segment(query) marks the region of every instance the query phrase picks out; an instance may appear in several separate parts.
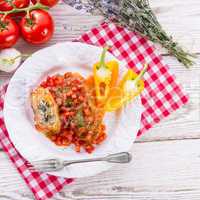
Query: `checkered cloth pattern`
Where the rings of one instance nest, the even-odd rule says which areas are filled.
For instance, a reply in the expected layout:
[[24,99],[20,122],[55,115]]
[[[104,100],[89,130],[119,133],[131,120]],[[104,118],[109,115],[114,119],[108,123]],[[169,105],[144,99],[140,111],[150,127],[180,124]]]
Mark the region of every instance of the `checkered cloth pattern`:
[[188,96],[184,94],[181,87],[177,84],[175,80],[175,76],[170,72],[169,68],[163,61],[162,57],[156,53],[155,48],[151,42],[136,33],[129,31],[125,28],[119,27],[114,24],[103,23],[100,27],[96,27],[81,36],[79,40],[86,43],[95,45],[99,46],[103,46],[107,45],[111,46],[111,52],[115,57],[124,62],[124,65],[138,72],[143,68],[145,63],[147,63],[149,67],[147,72],[144,77],[145,81],[145,89],[141,96],[142,103],[145,109],[142,115],[141,128],[137,135],[143,134],[147,130],[174,111],[188,102]]
[[[108,45],[112,46],[111,51],[119,60],[123,61],[126,66],[132,68],[138,73],[146,62],[149,66],[148,70],[144,77],[145,81],[145,89],[142,94],[142,103],[144,107],[144,111],[142,115],[141,124],[141,128],[137,135],[140,135],[164,118],[184,104],[188,101],[188,97],[183,92],[179,85],[176,83],[175,78],[171,73],[167,65],[163,61],[161,57],[155,53],[155,50],[151,42],[135,33],[112,24],[107,24],[105,23],[100,26],[91,30],[80,37],[77,41],[83,41],[81,42],[102,46]],[[3,110],[4,98],[7,87],[5,84],[0,90],[0,144],[23,178],[33,193],[36,200],[43,200],[51,197],[57,192],[61,190],[63,186],[72,182],[72,179],[67,179],[36,172],[30,172],[27,166],[27,162],[14,147],[10,139],[4,124],[3,115]]]
[[62,189],[64,185],[71,183],[74,180],[70,179],[66,179],[50,175],[44,174],[46,173],[32,172],[30,171],[27,166],[27,162],[20,154],[15,148],[9,138],[8,133],[5,127],[3,119],[3,108],[4,96],[7,88],[7,84],[0,89],[0,142],[1,146],[15,166],[22,177],[25,181],[29,188],[30,188],[34,195],[36,200],[43,200],[49,197],[49,198]]

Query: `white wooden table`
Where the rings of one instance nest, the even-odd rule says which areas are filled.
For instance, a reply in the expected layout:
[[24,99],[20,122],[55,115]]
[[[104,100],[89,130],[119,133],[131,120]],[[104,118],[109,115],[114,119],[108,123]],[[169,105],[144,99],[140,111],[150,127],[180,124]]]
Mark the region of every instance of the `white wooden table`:
[[[134,161],[130,164],[117,167],[105,173],[90,178],[78,179],[72,184],[65,187],[63,191],[56,195],[54,199],[61,200],[106,200],[110,199],[125,200],[193,200],[200,200],[200,58],[200,0],[161,0],[152,0],[151,4],[159,19],[167,31],[173,35],[177,40],[198,55],[197,63],[192,69],[188,70],[183,67],[174,59],[168,55],[162,50],[164,58],[176,75],[178,79],[190,96],[190,102],[168,118],[156,126],[143,136],[137,140],[132,149]],[[53,40],[45,46],[63,41],[72,40],[101,21],[103,17],[97,16],[82,16],[76,11],[64,5],[58,5],[50,11],[55,18],[56,30]],[[28,200],[33,199],[33,196],[16,170],[12,165],[3,151],[0,148],[0,200]],[[20,41],[16,47],[25,53],[35,51],[43,47],[31,47]],[[13,75],[0,72],[0,82],[2,83]]]

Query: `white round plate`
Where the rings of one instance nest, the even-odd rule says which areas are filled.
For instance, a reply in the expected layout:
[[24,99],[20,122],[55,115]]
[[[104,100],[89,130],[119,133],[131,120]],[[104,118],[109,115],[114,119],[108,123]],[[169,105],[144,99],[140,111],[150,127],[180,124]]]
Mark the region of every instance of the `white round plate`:
[[[57,73],[63,73],[69,71],[78,72],[85,77],[92,73],[92,66],[99,58],[102,51],[102,48],[77,42],[66,42],[64,43],[59,43],[50,47],[45,48],[35,53],[23,63],[13,76],[9,84],[5,99],[4,115],[6,127],[9,133],[10,138],[13,143],[22,156],[29,161],[41,160],[51,158],[58,158],[62,160],[73,160],[103,156],[113,153],[129,151],[140,127],[140,123],[142,108],[140,98],[138,98],[120,111],[106,114],[104,121],[106,125],[108,137],[102,144],[96,147],[95,151],[91,155],[85,152],[77,153],[74,151],[72,146],[66,148],[57,146],[36,130],[34,126],[33,115],[30,103],[30,91],[49,75]],[[51,174],[63,177],[82,177],[94,175],[101,172],[109,169],[113,164],[102,162],[90,163],[72,165],[58,172],[48,172]],[[120,76],[126,69],[122,62],[118,61],[120,65]],[[111,60],[116,59],[112,54],[108,53],[105,60]]]

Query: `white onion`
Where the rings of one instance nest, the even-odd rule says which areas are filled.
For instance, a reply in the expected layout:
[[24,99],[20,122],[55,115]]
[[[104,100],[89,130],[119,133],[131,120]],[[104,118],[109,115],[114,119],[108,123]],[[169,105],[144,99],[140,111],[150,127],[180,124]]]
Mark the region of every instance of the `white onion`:
[[[0,69],[1,71],[10,72],[14,71],[20,64],[21,62],[21,55],[20,57],[21,53],[19,51],[14,48],[6,48],[8,49],[4,49],[0,51]],[[16,58],[18,56],[20,56],[16,59],[15,59],[13,63],[6,62],[5,60],[8,59],[8,60]]]

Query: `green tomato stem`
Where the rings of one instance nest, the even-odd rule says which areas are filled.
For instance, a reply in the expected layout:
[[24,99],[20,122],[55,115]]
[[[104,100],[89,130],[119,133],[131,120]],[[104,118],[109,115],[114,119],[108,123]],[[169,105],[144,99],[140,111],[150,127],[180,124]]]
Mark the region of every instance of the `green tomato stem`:
[[2,15],[6,16],[13,13],[26,12],[30,12],[30,11],[38,9],[47,10],[49,9],[49,7],[42,4],[38,2],[36,4],[32,5],[28,6],[30,7],[22,8],[13,8],[12,10],[8,11],[0,11],[0,14],[4,14]]

